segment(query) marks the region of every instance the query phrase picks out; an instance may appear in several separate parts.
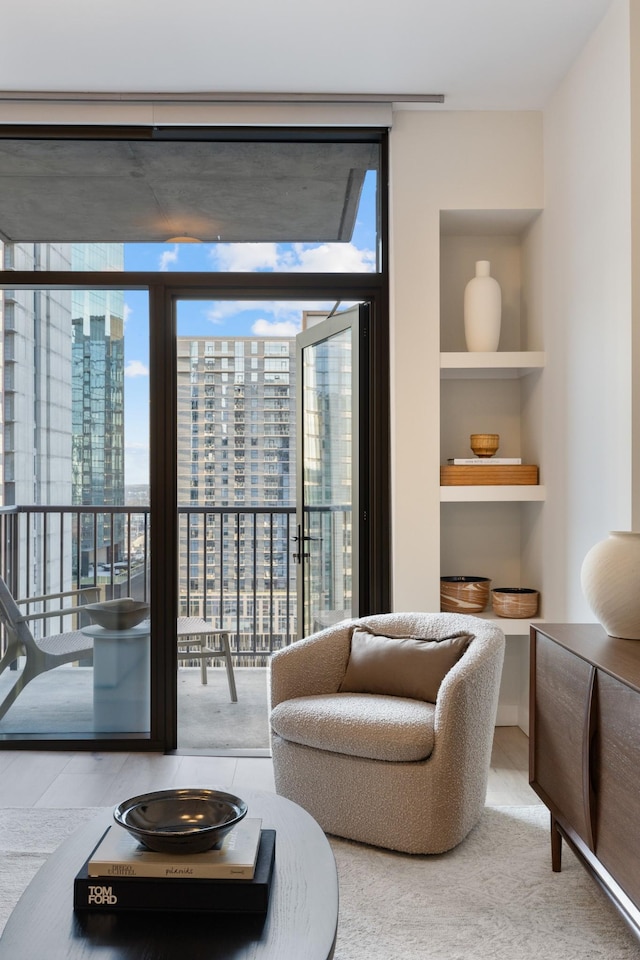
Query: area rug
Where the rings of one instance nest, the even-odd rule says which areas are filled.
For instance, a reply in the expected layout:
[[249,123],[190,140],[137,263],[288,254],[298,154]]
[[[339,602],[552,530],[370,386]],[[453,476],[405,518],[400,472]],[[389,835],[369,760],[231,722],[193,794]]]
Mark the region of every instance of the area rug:
[[76,808],[68,809],[46,808],[0,808],[0,932],[4,927],[7,919],[20,896],[39,868],[62,841],[81,825],[96,816],[102,808]]
[[623,960],[640,959],[640,946],[612,906],[566,845],[563,849],[563,872],[554,875],[550,866],[549,815],[543,806],[487,807],[479,824],[461,845],[445,855],[422,857],[396,854],[341,840],[331,839],[340,879],[340,918],[335,960]]
[[[565,846],[562,871],[559,875],[551,872],[548,833],[548,814],[542,806],[486,808],[480,823],[457,849],[439,856],[420,857],[397,854],[330,837],[338,868],[340,887],[340,913],[335,960],[640,960],[640,946],[603,894]],[[0,809],[0,930],[19,897],[48,855],[78,826],[99,813],[98,808],[58,809],[4,809]]]

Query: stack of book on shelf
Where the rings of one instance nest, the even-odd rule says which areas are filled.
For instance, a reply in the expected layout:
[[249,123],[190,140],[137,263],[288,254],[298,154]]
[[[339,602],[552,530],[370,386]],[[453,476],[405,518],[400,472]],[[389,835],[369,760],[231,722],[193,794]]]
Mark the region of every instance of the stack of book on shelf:
[[538,483],[538,466],[522,464],[521,458],[476,457],[472,458],[449,459],[446,466],[440,466],[440,485],[509,485],[513,484],[534,485]]
[[219,846],[205,852],[185,855],[153,852],[145,848],[121,826],[114,824],[108,828],[74,880],[74,909],[98,911],[200,911],[226,913],[267,913],[275,858],[275,830],[263,829],[261,819],[245,818],[223,838]]

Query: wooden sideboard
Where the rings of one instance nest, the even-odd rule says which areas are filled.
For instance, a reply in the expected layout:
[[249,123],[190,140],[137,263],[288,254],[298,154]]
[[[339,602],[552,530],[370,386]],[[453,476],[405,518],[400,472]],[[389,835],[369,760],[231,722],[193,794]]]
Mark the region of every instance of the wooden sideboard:
[[530,719],[530,784],[551,812],[551,859],[553,871],[561,870],[562,838],[566,840],[636,934],[640,938],[640,723],[640,642],[608,637],[600,624],[537,624],[531,626]]

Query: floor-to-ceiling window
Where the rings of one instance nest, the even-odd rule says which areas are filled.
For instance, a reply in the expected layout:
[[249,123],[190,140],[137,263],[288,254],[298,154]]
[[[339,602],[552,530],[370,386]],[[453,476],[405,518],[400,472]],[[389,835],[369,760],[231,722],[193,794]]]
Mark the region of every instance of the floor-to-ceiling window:
[[[230,611],[234,663],[241,667],[247,654],[266,655],[264,636],[295,637],[295,603],[281,610],[288,589],[286,541],[295,485],[282,443],[295,440],[291,388],[296,386],[291,343],[304,324],[365,300],[375,304],[370,373],[376,384],[366,468],[377,490],[375,531],[366,550],[377,550],[366,594],[371,610],[388,605],[388,567],[379,558],[388,549],[387,474],[387,395],[384,136],[379,131],[238,131],[232,140],[228,131],[140,131],[132,138],[99,139],[99,130],[57,141],[43,129],[3,139],[0,157],[0,235],[5,236],[2,311],[4,402],[1,573],[20,597],[97,587],[102,600],[133,597],[150,603],[147,637],[115,638],[109,649],[115,713],[127,663],[121,663],[125,642],[150,645],[150,659],[132,657],[139,687],[149,691],[143,714],[107,729],[96,722],[96,695],[105,686],[90,655],[46,671],[28,683],[0,718],[0,736],[8,744],[49,740],[174,746],[177,717],[175,619],[212,586],[220,617]],[[45,633],[80,631],[95,643],[95,626],[86,616],[78,621],[49,617]],[[0,672],[0,696],[25,667],[24,653]],[[254,542],[244,510],[269,519]],[[199,680],[198,664],[180,661]]]

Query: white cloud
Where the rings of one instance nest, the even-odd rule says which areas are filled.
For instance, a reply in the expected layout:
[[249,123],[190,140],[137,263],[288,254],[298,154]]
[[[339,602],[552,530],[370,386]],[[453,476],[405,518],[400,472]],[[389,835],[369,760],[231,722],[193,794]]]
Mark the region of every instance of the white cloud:
[[259,311],[270,318],[268,322],[289,322],[295,324],[297,332],[300,328],[302,312],[309,309],[318,310],[325,309],[329,310],[333,307],[334,301],[323,303],[303,301],[266,301],[262,300],[250,301],[230,301],[216,301],[206,314],[208,320],[212,323],[217,325],[225,322],[246,311]]
[[149,375],[149,370],[147,366],[140,361],[136,360],[130,360],[125,367],[124,373],[126,377],[145,377]]
[[124,309],[123,320],[125,325],[134,311],[132,307],[126,302],[124,304]]
[[263,337],[294,337],[300,330],[300,322],[290,321],[269,321],[265,319],[258,319],[252,326],[252,331],[256,336]]
[[213,324],[220,325],[224,323],[226,319],[233,317],[241,311],[237,301],[230,301],[227,303],[216,303],[215,306],[207,310],[205,314],[207,320]]
[[215,270],[231,272],[252,272],[261,271],[284,272],[375,272],[376,266],[375,251],[360,249],[351,243],[339,243],[310,244],[240,243],[215,245],[211,248],[210,255]]
[[160,257],[159,264],[159,270],[165,272],[169,270],[169,265],[178,261],[178,247],[176,244],[172,250],[164,250]]
[[339,273],[348,272],[375,272],[376,264],[374,251],[368,250],[361,250],[352,244],[336,243],[326,243],[312,246],[297,244],[293,246],[293,261],[287,268],[293,271],[318,272],[324,273],[335,272]]
[[226,272],[253,272],[263,270],[278,270],[278,246],[274,243],[245,243],[243,244],[220,244],[212,247],[210,255],[216,269]]

